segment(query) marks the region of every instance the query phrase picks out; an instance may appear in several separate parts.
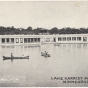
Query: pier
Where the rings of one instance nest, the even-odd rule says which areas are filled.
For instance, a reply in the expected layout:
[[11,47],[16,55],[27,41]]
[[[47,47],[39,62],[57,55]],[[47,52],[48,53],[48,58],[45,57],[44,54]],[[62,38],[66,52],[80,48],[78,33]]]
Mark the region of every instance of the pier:
[[35,44],[50,43],[61,43],[59,44],[64,43],[88,43],[88,34],[60,34],[62,35],[58,34],[56,35],[0,35],[0,45],[18,45],[31,44]]

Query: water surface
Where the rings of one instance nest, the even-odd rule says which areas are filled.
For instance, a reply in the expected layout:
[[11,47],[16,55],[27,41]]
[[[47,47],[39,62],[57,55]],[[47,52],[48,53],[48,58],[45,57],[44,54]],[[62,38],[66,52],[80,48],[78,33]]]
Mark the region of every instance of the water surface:
[[[84,84],[83,83],[77,84],[72,83],[70,84],[64,83],[60,80],[52,80],[51,77],[86,77],[88,76],[88,45],[86,44],[61,44],[58,46],[53,45],[55,44],[43,44],[45,45],[37,46],[4,46],[0,46],[0,80],[0,86],[39,86],[43,87],[48,86],[48,87],[53,86],[57,87],[58,86],[88,86],[88,83]],[[14,56],[20,56],[25,55],[25,56],[29,55],[30,57],[28,61],[28,59],[18,60],[13,60],[13,62],[11,62],[11,60],[3,60],[2,56],[10,56],[11,54],[12,52]],[[46,51],[52,56],[47,58],[41,56],[41,52],[43,52]],[[13,79],[15,79],[15,83],[14,81]],[[4,80],[1,79],[3,78]]]

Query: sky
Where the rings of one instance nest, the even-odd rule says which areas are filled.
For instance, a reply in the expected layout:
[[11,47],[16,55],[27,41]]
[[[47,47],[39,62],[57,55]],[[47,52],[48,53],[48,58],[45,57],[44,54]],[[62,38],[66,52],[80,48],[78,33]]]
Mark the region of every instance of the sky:
[[33,28],[43,28],[50,29],[54,27],[61,28],[65,27],[78,28],[83,27],[87,28],[88,26],[88,1],[0,1],[0,26],[10,27],[13,26],[16,28],[26,28],[30,26]]

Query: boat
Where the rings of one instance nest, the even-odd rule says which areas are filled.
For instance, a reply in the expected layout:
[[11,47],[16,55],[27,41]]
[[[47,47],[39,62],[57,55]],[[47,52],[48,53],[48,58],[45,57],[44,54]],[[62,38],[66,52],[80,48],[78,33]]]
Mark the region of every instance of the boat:
[[29,56],[25,56],[19,57],[9,57],[3,56],[3,60],[15,59],[29,59]]
[[41,56],[48,57],[50,57],[50,54],[46,53],[48,54],[46,54],[42,52],[41,51]]

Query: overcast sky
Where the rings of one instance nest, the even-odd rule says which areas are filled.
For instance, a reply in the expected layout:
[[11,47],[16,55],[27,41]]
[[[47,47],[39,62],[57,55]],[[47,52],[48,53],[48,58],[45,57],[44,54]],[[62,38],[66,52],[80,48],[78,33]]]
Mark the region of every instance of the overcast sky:
[[88,2],[69,2],[71,1],[67,2],[63,1],[64,2],[59,1],[53,2],[55,1],[49,2],[51,1],[42,2],[44,1],[38,2],[40,1],[32,2],[34,1],[29,2],[25,1],[26,2],[21,1],[17,2],[14,1],[14,2],[7,1],[9,2],[0,2],[0,26],[6,26],[4,27],[13,26],[17,28],[28,28],[26,27],[30,26],[34,28],[40,27],[45,28],[51,29],[51,28],[55,27],[59,28],[68,27],[76,27],[74,28],[86,27],[84,28],[88,27]]

